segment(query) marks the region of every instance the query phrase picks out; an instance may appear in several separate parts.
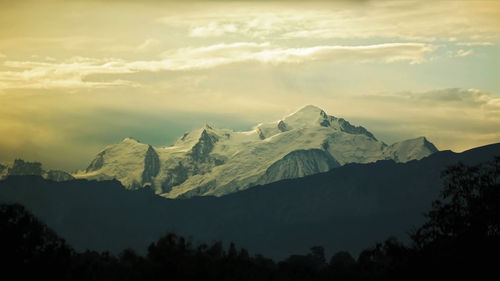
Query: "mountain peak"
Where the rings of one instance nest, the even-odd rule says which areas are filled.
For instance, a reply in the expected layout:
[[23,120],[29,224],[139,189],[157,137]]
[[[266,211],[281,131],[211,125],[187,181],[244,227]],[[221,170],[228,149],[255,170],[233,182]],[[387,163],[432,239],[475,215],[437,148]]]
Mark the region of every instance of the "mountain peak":
[[132,137],[127,137],[123,139],[122,142],[132,142],[139,143],[141,142],[136,139]]
[[324,110],[314,105],[306,105],[296,111],[288,116],[286,117],[290,117],[295,115],[312,116],[322,115],[325,114]]
[[406,162],[414,159],[418,160],[431,154],[438,151],[438,149],[424,137],[422,136],[413,139],[410,139],[395,143],[386,148],[385,154],[398,162]]
[[284,132],[296,129],[313,128],[323,127],[332,129],[333,130],[341,131],[349,134],[364,135],[376,141],[376,139],[371,132],[360,126],[354,126],[344,119],[328,115],[325,111],[318,107],[313,105],[307,105],[278,121],[270,123],[261,123],[256,128],[259,135],[260,139],[265,139],[271,136]]
[[320,108],[316,106],[312,105],[306,105],[295,112],[285,117],[283,120],[287,125],[291,125],[291,127],[298,127],[316,125],[321,123],[324,119],[329,116]]
[[421,139],[425,147],[432,153],[439,151],[435,145],[429,141],[426,137],[423,136],[418,138],[419,139]]
[[404,141],[404,142],[413,144],[414,145],[419,145],[428,149],[433,153],[439,151],[435,146],[435,145],[428,140],[425,136],[421,136],[416,138]]

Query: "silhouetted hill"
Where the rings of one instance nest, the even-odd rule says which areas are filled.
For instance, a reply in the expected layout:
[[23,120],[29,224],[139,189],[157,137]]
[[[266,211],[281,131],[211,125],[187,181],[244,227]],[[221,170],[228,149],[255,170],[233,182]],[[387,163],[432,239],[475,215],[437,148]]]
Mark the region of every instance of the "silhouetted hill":
[[148,245],[169,231],[209,242],[215,240],[231,241],[254,252],[280,259],[294,253],[305,253],[312,245],[323,245],[329,255],[340,250],[347,250],[354,254],[392,235],[405,239],[407,231],[423,222],[422,213],[430,208],[432,200],[437,199],[441,187],[440,172],[448,166],[461,161],[467,164],[475,164],[493,159],[494,155],[500,155],[500,144],[493,144],[457,154],[450,151],[438,152],[422,160],[403,163],[384,161],[368,164],[349,164],[329,172],[297,179],[281,181],[221,197],[199,197],[183,200],[172,200],[157,196],[151,190],[126,191],[118,181],[98,181],[75,180],[64,182],[48,181],[36,176],[10,177],[0,183],[0,201],[21,203],[44,221],[78,250],[86,249],[120,251],[129,246],[143,253]]

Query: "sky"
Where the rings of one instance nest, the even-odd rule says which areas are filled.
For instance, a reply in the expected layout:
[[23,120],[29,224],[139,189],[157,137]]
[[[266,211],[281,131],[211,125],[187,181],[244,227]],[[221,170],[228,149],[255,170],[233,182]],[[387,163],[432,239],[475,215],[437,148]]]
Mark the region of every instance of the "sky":
[[151,0],[141,1],[120,0],[34,1],[0,0],[0,162],[9,162],[16,158],[42,162],[45,167],[72,171],[85,168],[95,155],[107,145],[129,136],[153,145],[170,145],[185,132],[209,124],[218,128],[248,130],[259,123],[277,120],[305,105],[314,104],[335,117],[343,117],[355,125],[362,125],[387,144],[424,135],[441,150],[450,149],[457,152],[500,141],[500,1],[247,1],[184,2]]

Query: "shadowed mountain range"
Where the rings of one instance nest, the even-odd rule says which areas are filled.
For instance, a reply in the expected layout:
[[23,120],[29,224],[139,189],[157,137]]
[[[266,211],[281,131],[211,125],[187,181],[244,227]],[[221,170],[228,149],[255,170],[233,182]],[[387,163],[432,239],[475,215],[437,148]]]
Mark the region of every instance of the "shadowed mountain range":
[[88,249],[119,251],[128,246],[143,252],[147,245],[169,231],[207,242],[217,239],[227,242],[232,241],[254,253],[261,253],[276,258],[282,258],[294,253],[302,253],[314,245],[323,245],[329,254],[341,250],[347,250],[354,254],[392,235],[402,238],[406,237],[406,232],[424,220],[422,213],[430,208],[432,200],[437,199],[441,186],[440,174],[443,169],[460,161],[471,165],[490,160],[496,155],[500,155],[500,144],[494,144],[459,153],[448,151],[437,152],[423,159],[400,163],[388,160],[365,164],[348,164],[327,172],[296,179],[284,180],[260,186],[256,186],[243,191],[220,197],[205,196],[182,200],[174,200],[155,195],[153,189],[126,190],[117,180],[105,181],[74,180],[62,182],[46,180],[38,176],[11,176],[0,182],[0,202],[20,202],[44,221],[78,250]]

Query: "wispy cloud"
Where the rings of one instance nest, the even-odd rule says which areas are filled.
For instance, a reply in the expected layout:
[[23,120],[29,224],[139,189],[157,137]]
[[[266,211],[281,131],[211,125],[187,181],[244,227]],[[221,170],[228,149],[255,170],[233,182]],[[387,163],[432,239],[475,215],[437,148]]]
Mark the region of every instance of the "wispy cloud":
[[[226,13],[224,8],[215,8],[213,13],[208,14],[186,13],[181,17],[173,15],[161,18],[158,21],[171,26],[186,26],[191,37],[202,37],[241,36],[245,38],[257,38],[265,40],[278,39],[333,39],[386,38],[404,40],[433,41],[451,39],[463,41],[477,41],[498,38],[499,27],[498,23],[500,4],[492,2],[480,4],[468,1],[452,2],[441,2],[431,6],[424,2],[417,2],[373,1],[366,4],[361,15],[358,6],[345,5],[340,7],[324,3],[319,6],[324,9],[311,9],[306,6],[299,10],[297,6],[292,6],[285,8],[268,5],[264,11],[258,7],[247,6],[243,9],[237,6],[233,7],[230,13]],[[487,5],[492,7],[486,9]]]
[[165,54],[166,59],[160,62],[160,68],[163,70],[182,70],[211,68],[217,66],[235,63],[256,62],[267,64],[276,65],[295,63],[303,63],[316,61],[333,62],[345,61],[364,62],[379,62],[388,63],[401,61],[405,61],[412,64],[425,62],[425,55],[436,49],[431,45],[419,43],[393,43],[372,45],[352,46],[318,46],[298,48],[285,48],[275,47],[268,43],[255,43],[239,42],[241,43],[223,44],[219,44],[206,47],[181,49],[173,53],[169,53]]
[[491,42],[485,41],[481,42],[459,42],[455,44],[458,46],[469,46],[467,47],[474,46],[491,46],[495,45]]
[[483,91],[476,89],[469,89],[452,88],[448,89],[443,89],[419,93],[409,92],[405,93],[401,93],[401,96],[414,100],[426,101],[430,101],[437,102],[441,104],[451,104],[454,106],[460,105],[467,106],[486,106],[491,107],[500,102],[500,97],[489,92]]
[[151,38],[149,38],[137,45],[114,44],[108,44],[101,48],[102,51],[113,52],[135,53],[149,52],[152,49],[159,47],[160,43],[160,40],[155,39]]
[[108,59],[95,59],[79,57],[75,57],[63,62],[56,62],[46,61],[42,62],[34,61],[7,61],[3,64],[9,68],[22,69],[19,71],[6,71],[0,72],[0,88],[72,88],[103,87],[132,85],[131,82],[123,80],[101,81],[86,81],[85,79],[88,75],[97,74],[130,73],[131,71],[123,67],[123,61],[119,61]]
[[463,57],[471,55],[473,52],[473,50],[472,49],[468,50],[465,50],[461,49],[457,51],[456,56],[461,57]]
[[217,22],[208,23],[210,24],[195,27],[190,30],[189,35],[193,37],[216,37],[226,35],[232,33],[237,33],[240,29],[233,23],[229,23],[225,24]]
[[147,61],[128,61],[113,58],[103,59],[76,57],[66,61],[60,62],[45,61],[41,62],[33,61],[6,61],[3,65],[20,71],[8,71],[0,72],[0,88],[49,88],[86,87],[137,86],[137,84],[121,79],[109,81],[91,81],[87,79],[90,75],[109,74],[127,74],[141,72],[180,71],[191,71],[209,69],[230,64],[243,63],[259,63],[277,66],[285,64],[298,64],[321,61],[331,63],[349,61],[362,63],[371,62],[387,63],[404,62],[416,64],[425,62],[426,56],[436,48],[432,45],[419,43],[396,43],[356,46],[318,46],[299,48],[283,48],[273,46],[269,43],[239,42],[228,44],[219,44],[195,48],[184,48],[163,53],[162,59]]
[[[423,135],[428,137],[442,149],[451,149],[460,151],[480,145],[484,145],[500,141],[500,95],[476,89],[447,88],[423,92],[404,92],[388,94],[374,94],[354,98],[355,107],[349,108],[348,115],[354,116],[368,127],[372,129],[374,133],[383,139],[388,136],[395,141],[399,139],[393,137],[399,135],[401,139]],[[375,110],[366,110],[373,107]]]
[[[362,95],[363,99],[386,101],[390,103],[406,103],[417,107],[421,107],[425,108],[430,106],[460,110],[466,109],[470,110],[485,109],[496,111],[500,114],[500,95],[477,89],[447,88],[421,92],[413,92],[409,91],[403,92],[398,92],[390,94],[382,94]],[[439,110],[432,112],[439,113]]]

